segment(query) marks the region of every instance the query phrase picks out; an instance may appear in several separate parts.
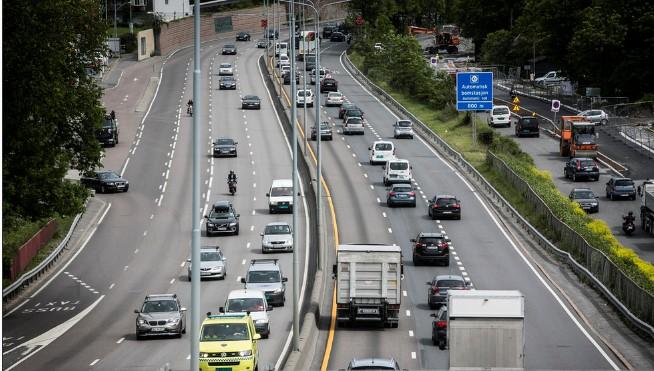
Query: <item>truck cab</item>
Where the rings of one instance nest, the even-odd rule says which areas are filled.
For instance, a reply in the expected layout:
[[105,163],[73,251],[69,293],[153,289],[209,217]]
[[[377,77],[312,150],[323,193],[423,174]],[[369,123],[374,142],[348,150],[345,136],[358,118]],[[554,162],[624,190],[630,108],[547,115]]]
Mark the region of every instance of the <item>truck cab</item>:
[[560,156],[582,157],[597,158],[598,146],[596,138],[595,124],[587,120],[582,116],[563,116],[559,119],[560,141]]

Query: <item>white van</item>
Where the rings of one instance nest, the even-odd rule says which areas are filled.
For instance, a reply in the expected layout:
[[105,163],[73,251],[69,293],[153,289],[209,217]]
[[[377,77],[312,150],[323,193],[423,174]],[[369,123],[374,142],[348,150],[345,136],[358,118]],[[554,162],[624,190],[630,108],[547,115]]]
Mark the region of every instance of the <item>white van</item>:
[[276,42],[275,45],[275,56],[286,55],[288,55],[288,43],[284,42]]
[[385,186],[397,183],[411,183],[412,174],[411,170],[412,168],[408,160],[404,159],[393,159],[386,162],[383,178],[383,182]]
[[313,103],[314,101],[313,97],[313,93],[310,89],[304,90],[302,89],[297,91],[296,96],[296,106],[298,107],[302,107],[306,104],[307,107],[313,107]]
[[280,55],[278,60],[277,61],[277,67],[279,67],[281,68],[285,66],[288,66],[290,70],[290,60],[288,56],[285,54],[281,54],[283,55]]
[[370,153],[369,160],[371,166],[377,163],[385,163],[389,160],[395,158],[395,148],[393,142],[387,141],[375,141],[369,149]]
[[270,214],[277,212],[282,212],[293,213],[293,187],[291,179],[277,179],[273,181],[269,191],[266,195],[268,197],[269,209]]
[[259,290],[244,289],[232,290],[229,294],[224,307],[219,311],[226,313],[249,313],[255,324],[256,331],[263,338],[268,338],[270,333],[269,317],[267,312],[272,310],[272,306],[267,303],[264,292]]

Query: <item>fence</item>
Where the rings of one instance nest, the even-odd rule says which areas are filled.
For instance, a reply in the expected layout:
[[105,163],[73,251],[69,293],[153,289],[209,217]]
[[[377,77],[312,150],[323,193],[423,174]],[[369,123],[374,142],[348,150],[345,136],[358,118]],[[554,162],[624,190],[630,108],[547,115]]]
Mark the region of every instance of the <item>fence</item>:
[[[343,59],[348,70],[382,102],[397,113],[410,119],[414,122],[414,128],[418,134],[428,142],[431,146],[444,155],[471,179],[477,183],[480,191],[515,223],[532,237],[538,245],[549,250],[571,266],[580,276],[584,277],[614,305],[631,325],[650,337],[654,339],[654,297],[638,286],[601,252],[586,243],[579,235],[558,219],[559,233],[562,239],[575,239],[574,244],[577,250],[570,252],[562,250],[553,244],[525,219],[477,170],[474,166],[464,159],[461,155],[391,96],[372,82],[354,66],[346,55]],[[525,194],[529,193],[530,197],[537,196],[529,189],[525,188]],[[575,256],[583,257],[580,263]]]
[[51,219],[47,224],[18,249],[9,266],[9,270],[5,273],[10,280],[14,280],[17,276],[21,274],[41,248],[50,241],[57,229],[58,224],[55,219]]

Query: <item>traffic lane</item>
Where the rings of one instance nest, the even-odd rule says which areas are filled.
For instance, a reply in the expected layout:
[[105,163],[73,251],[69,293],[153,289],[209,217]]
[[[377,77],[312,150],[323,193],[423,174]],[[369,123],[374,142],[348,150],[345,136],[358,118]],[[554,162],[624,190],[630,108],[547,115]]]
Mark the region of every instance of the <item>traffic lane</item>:
[[[632,147],[625,145],[621,139],[615,139],[615,128],[610,119],[608,126],[597,126],[600,136],[596,139],[601,152],[610,158],[626,166],[629,170],[628,176],[639,179],[645,179],[654,177],[654,168],[652,159]],[[523,110],[516,112],[520,115],[530,114],[534,111],[541,115],[553,121],[555,115],[551,111],[551,105],[550,103],[523,96],[519,96],[520,101],[519,107],[530,111]],[[506,103],[512,101],[508,91],[500,89],[495,89],[496,104],[507,104],[512,110],[513,104]],[[570,110],[562,106],[556,117],[563,115],[576,115],[576,112]],[[548,122],[547,127],[551,126]]]
[[[424,173],[420,173],[418,169],[428,169],[433,168],[434,163],[433,159],[434,155],[429,153],[426,147],[418,144],[417,147],[412,146],[404,146],[403,143],[408,143],[412,141],[394,141],[398,147],[398,156],[408,158],[414,165],[414,176],[418,182],[424,188],[428,188],[430,183],[433,189],[458,190],[457,192],[453,192],[462,199],[462,204],[472,206],[481,207],[477,201],[473,200],[474,195],[472,191],[463,186],[460,180],[453,175],[449,176],[432,176],[424,177]],[[516,277],[525,277],[524,272],[518,271],[512,274],[506,274],[511,271],[511,267],[515,265],[519,268],[525,268],[525,264],[519,260],[518,255],[507,249],[502,255],[506,255],[505,259],[512,259],[514,264],[502,263],[493,267],[495,271],[488,274],[486,278],[483,282],[493,282],[491,277],[498,276],[502,276],[502,278],[510,277],[514,280],[520,280]],[[361,103],[355,99],[351,99],[355,104],[360,105],[365,112],[367,112],[368,121],[374,126],[376,122],[392,122],[390,117],[378,117],[377,115],[381,113],[388,114],[386,110],[380,109],[375,110],[374,107],[369,107],[366,102]],[[487,230],[479,235],[485,240],[489,236],[499,236],[499,232],[493,224],[487,214],[480,214],[482,219],[471,223],[476,229],[478,225],[486,226]],[[484,241],[463,241],[463,248],[464,253],[468,244],[473,245],[485,244],[494,249],[502,248],[504,244],[501,237],[499,239],[494,238]],[[547,293],[543,291],[544,287],[540,286],[535,276],[533,280],[528,280],[521,290],[526,293],[540,290],[542,294],[537,296],[548,298]],[[527,352],[530,354],[539,352],[539,343],[554,344],[557,342],[557,334],[552,334],[546,339],[539,338],[539,341],[532,341],[533,348],[527,348]],[[575,328],[572,335],[576,335],[576,340],[573,344],[578,344],[577,348],[587,352],[587,349],[590,344],[584,336]],[[392,128],[388,126],[380,125],[381,129],[376,129],[381,133],[380,136],[390,136]],[[590,364],[597,361],[598,352],[592,348],[590,348],[591,353]],[[351,85],[341,83],[342,89],[349,97],[347,90]],[[560,323],[565,321],[560,320],[558,314],[550,313],[550,319],[558,319]],[[468,270],[470,274],[476,277],[479,273],[469,266]],[[539,319],[539,323],[550,328],[547,320]],[[571,354],[569,361],[573,362],[578,361],[578,357]],[[460,247],[458,254],[464,262],[468,261],[461,252]],[[587,367],[585,365],[590,363],[585,360],[579,363],[579,367]],[[548,301],[550,305],[555,305],[554,299],[550,296]],[[361,154],[365,153],[368,149],[359,147],[358,149]],[[539,365],[535,364],[542,368],[551,368],[545,363]],[[569,322],[560,327],[567,329],[570,328]],[[450,228],[446,227],[450,238],[453,238]],[[608,366],[601,358],[599,364]],[[412,147],[414,150],[418,150],[418,153],[411,154]],[[461,232],[470,232],[464,228]],[[486,271],[492,270],[485,267]],[[574,339],[575,337],[568,337],[570,339]],[[412,143],[418,143],[414,140]],[[544,361],[547,359],[543,359],[539,361]],[[458,245],[461,243],[454,242]]]
[[[640,200],[620,200],[612,201],[606,197],[606,184],[611,177],[615,176],[612,171],[600,165],[600,181],[589,181],[585,180],[576,182],[565,178],[563,174],[566,158],[559,155],[559,143],[554,139],[545,135],[540,138],[519,138],[514,136],[513,128],[496,128],[495,130],[505,136],[509,136],[517,142],[522,150],[531,155],[537,168],[549,171],[552,175],[552,180],[563,195],[567,196],[573,188],[590,188],[598,198],[599,204],[599,213],[590,214],[591,217],[605,221],[616,238],[625,246],[632,248],[641,258],[650,262],[654,261],[654,244],[652,244],[651,237],[646,235],[642,229],[638,226],[632,236],[626,236],[622,229],[622,217],[632,210],[638,218],[640,207]],[[643,181],[636,178],[635,183],[639,184]]]

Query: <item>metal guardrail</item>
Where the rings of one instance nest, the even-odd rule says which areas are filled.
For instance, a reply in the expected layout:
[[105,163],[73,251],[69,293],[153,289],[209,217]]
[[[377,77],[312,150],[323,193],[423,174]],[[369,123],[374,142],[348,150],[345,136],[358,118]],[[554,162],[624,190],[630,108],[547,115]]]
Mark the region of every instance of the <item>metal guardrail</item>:
[[[486,195],[512,217],[518,225],[526,231],[541,246],[546,248],[568,263],[575,271],[589,280],[622,314],[629,323],[650,337],[654,339],[654,327],[633,314],[613,293],[605,284],[583,265],[576,260],[570,253],[559,248],[552,243],[524,218],[483,176],[483,175],[458,152],[436,134],[426,125],[391,96],[371,81],[352,64],[348,57],[344,54],[345,65],[356,78],[365,85],[382,101],[397,112],[411,119],[415,123],[414,127],[421,137],[429,141],[432,146],[442,154],[446,155],[456,166],[463,170],[479,184]],[[601,269],[604,262],[591,261],[590,264]],[[600,251],[590,246],[588,247],[600,253],[608,263],[613,263]],[[625,279],[632,282],[630,278],[620,271]],[[647,292],[634,283],[635,287],[647,294]]]
[[3,296],[3,303],[13,298],[21,292],[26,287],[36,280],[50,268],[64,250],[68,244],[75,228],[81,218],[82,213],[78,213],[75,217],[67,234],[58,246],[48,257],[35,267],[23,275],[13,283],[3,290],[2,294]]

